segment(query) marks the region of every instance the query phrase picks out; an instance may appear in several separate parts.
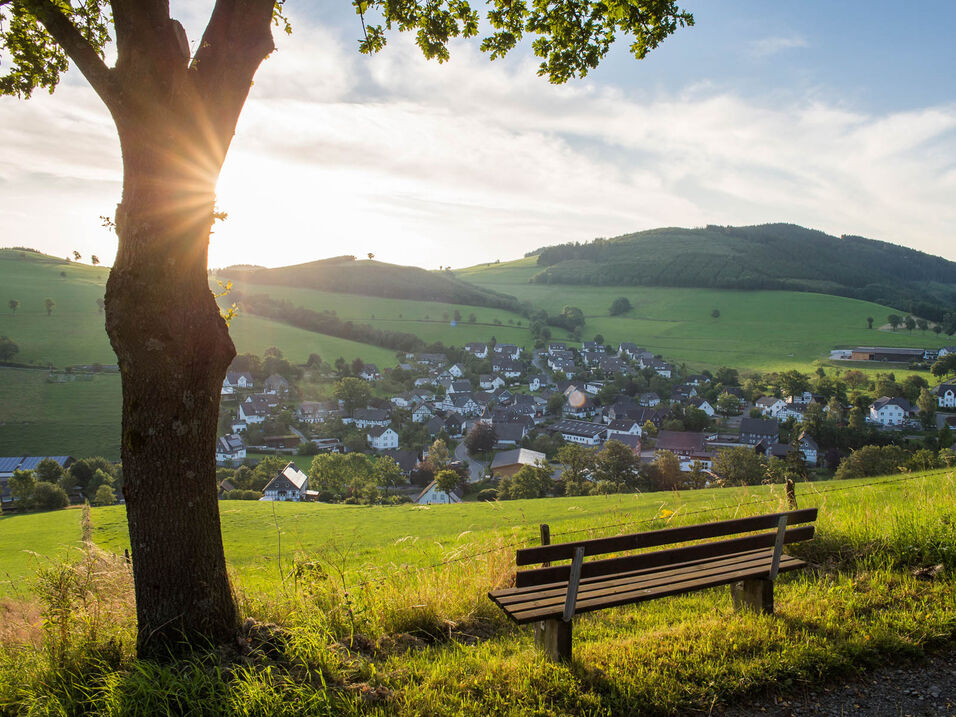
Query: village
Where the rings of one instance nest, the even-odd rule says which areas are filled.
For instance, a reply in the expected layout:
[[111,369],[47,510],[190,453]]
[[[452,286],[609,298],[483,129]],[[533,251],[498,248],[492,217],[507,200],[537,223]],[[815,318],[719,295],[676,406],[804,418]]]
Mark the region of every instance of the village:
[[[360,453],[393,460],[406,482],[392,490],[391,499],[425,504],[508,497],[499,487],[524,468],[544,470],[555,484],[512,497],[564,494],[562,446],[579,446],[596,455],[610,445],[625,447],[632,457],[618,469],[636,475],[651,466],[672,474],[664,481],[643,481],[646,488],[703,487],[728,478],[713,471],[720,456],[741,449],[765,460],[759,480],[775,475],[772,465],[800,465],[797,475],[829,476],[851,450],[870,444],[927,445],[947,451],[956,417],[945,413],[956,408],[956,379],[933,386],[918,375],[897,383],[892,373],[880,373],[872,383],[859,369],[807,375],[797,372],[741,378],[732,367],[694,373],[632,343],[608,346],[598,336],[577,346],[555,341],[529,352],[514,344],[468,343],[461,349],[402,355],[394,370],[356,362],[346,370],[355,375],[338,378],[326,370],[324,378],[335,383],[337,397],[325,401],[297,400],[298,386],[277,372],[258,381],[249,371],[230,371],[223,384],[224,433],[217,442],[217,463],[235,469],[254,455]],[[323,488],[290,461],[262,490],[262,500],[322,500]],[[849,352],[858,360],[934,362],[956,352],[956,346],[937,351],[861,348]],[[443,467],[458,471],[461,481],[451,490],[441,490],[434,477]],[[234,480],[222,478],[220,496],[238,495]],[[618,475],[617,488],[632,489],[641,481]],[[429,455],[436,443],[450,451],[439,463]],[[856,439],[820,430],[823,421]],[[662,452],[674,458],[660,467]],[[597,479],[584,490],[596,490]]]

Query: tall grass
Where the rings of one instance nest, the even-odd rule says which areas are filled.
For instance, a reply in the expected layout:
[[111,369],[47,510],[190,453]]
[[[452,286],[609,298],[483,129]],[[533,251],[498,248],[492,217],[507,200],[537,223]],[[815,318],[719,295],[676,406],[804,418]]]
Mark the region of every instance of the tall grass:
[[[575,620],[575,660],[569,665],[550,664],[533,648],[530,629],[514,627],[484,595],[489,589],[507,583],[513,574],[514,534],[502,531],[448,550],[444,564],[424,570],[397,559],[390,545],[379,568],[356,574],[353,555],[344,543],[298,557],[274,591],[235,583],[245,622],[235,645],[202,652],[171,666],[136,661],[130,576],[126,563],[101,553],[90,542],[69,561],[48,567],[34,579],[42,621],[33,640],[10,637],[0,649],[0,712],[35,714],[422,714],[681,714],[774,686],[796,689],[831,675],[849,672],[949,643],[956,634],[956,480],[951,472],[938,472],[870,487],[797,487],[801,507],[821,507],[816,539],[791,548],[811,563],[811,570],[783,576],[777,586],[777,614],[771,617],[734,612],[725,588],[590,614]],[[564,524],[562,540],[767,512],[785,506],[772,490],[758,500],[701,514],[701,502],[684,511],[673,499],[666,510],[649,502],[638,513],[594,515]]]

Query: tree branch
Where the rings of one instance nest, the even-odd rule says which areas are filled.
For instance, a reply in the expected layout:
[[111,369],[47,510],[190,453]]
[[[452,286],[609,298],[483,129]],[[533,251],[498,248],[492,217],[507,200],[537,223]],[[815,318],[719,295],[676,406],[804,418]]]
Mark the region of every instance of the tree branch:
[[94,48],[83,36],[72,22],[49,0],[11,0],[33,15],[73,61],[93,88],[108,107],[116,97],[116,88],[112,73]]
[[217,0],[204,34],[190,66],[195,78],[197,88],[217,128],[229,135],[223,139],[227,146],[251,87],[254,75],[262,61],[275,49],[271,29],[275,4],[275,0]]

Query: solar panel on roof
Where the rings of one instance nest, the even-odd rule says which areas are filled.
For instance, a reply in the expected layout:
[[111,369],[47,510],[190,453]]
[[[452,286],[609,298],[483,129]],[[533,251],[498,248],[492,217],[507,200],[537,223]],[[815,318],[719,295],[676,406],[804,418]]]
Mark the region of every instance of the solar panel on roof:
[[18,468],[24,457],[22,456],[18,456],[16,457],[0,457],[0,473],[11,473]]

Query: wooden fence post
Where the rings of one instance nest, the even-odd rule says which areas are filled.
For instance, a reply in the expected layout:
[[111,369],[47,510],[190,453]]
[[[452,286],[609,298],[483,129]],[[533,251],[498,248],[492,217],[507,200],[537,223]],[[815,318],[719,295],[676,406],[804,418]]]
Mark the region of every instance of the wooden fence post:
[[[540,535],[541,545],[545,546],[550,544],[550,529],[548,524],[540,524]],[[543,562],[541,567],[551,567],[551,562]]]
[[790,508],[797,511],[798,507],[795,491],[795,485],[792,478],[787,478],[786,483],[786,492]]

